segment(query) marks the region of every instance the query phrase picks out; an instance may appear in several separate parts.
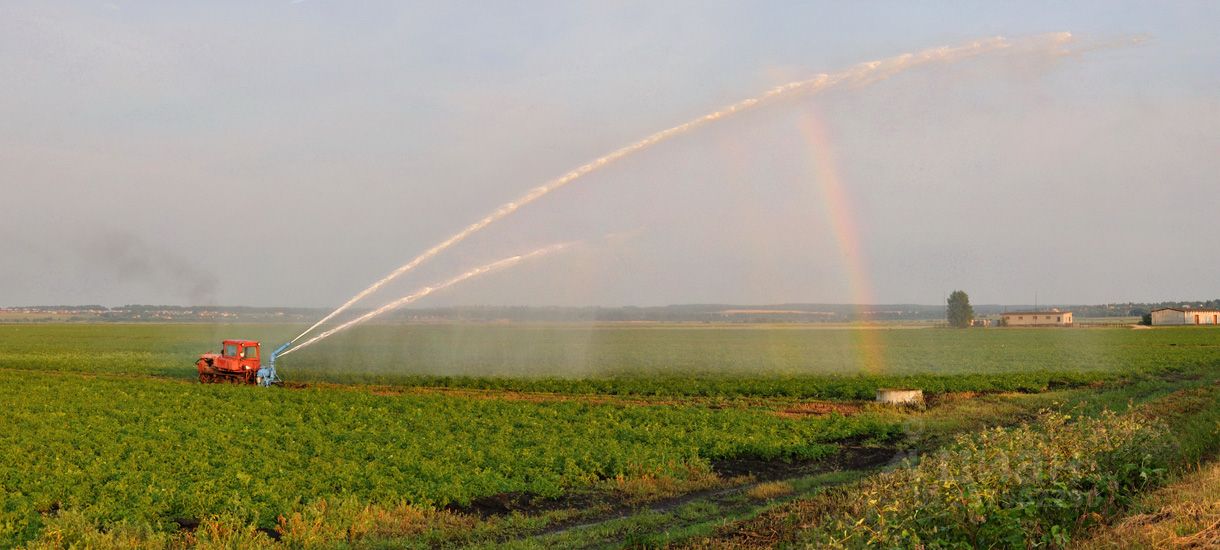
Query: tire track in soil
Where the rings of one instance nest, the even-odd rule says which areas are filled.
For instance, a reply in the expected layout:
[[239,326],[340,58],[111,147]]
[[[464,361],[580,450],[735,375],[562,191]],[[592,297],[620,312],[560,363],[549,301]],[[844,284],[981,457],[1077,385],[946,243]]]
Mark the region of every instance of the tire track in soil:
[[734,459],[713,462],[713,471],[725,478],[746,475],[754,475],[754,481],[737,486],[699,491],[641,506],[621,506],[610,512],[594,517],[558,523],[527,537],[536,538],[591,528],[644,512],[665,513],[692,502],[703,500],[722,503],[729,497],[746,492],[763,483],[781,481],[788,481],[810,476],[838,471],[865,471],[879,468],[907,456],[894,447],[845,447],[833,457],[807,462],[787,463],[778,460]]

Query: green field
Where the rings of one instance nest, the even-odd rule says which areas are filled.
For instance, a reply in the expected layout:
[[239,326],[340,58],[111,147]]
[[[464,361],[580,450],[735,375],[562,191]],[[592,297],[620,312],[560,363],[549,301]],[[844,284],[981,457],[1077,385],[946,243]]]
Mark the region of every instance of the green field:
[[6,461],[0,472],[10,496],[6,507],[32,511],[68,507],[108,521],[127,519],[161,522],[176,518],[201,518],[220,509],[265,525],[300,502],[350,494],[365,501],[390,504],[402,500],[425,507],[470,503],[471,498],[506,492],[525,492],[551,498],[568,489],[631,474],[683,475],[716,459],[738,456],[765,458],[817,458],[835,451],[828,443],[848,438],[884,437],[894,428],[875,418],[829,416],[798,422],[749,408],[717,411],[695,406],[631,407],[570,402],[535,403],[437,395],[378,396],[362,392],[323,390],[269,391],[251,387],[170,383],[146,379],[92,378],[56,374],[33,380],[27,373],[0,372],[0,401],[10,404],[4,420],[7,435],[0,442]]
[[[687,325],[370,325],[349,331],[282,359],[279,371],[289,380],[451,386],[594,393],[661,394],[791,395],[813,397],[868,397],[876,383],[849,387],[861,378],[900,386],[912,380],[924,388],[1036,390],[1054,382],[1076,383],[1135,373],[1153,373],[1220,363],[1220,332],[1192,327],[1139,330],[1120,328],[1068,329],[985,329],[981,330],[824,328],[814,325],[691,326]],[[250,338],[277,345],[295,335],[302,327],[273,325],[184,325],[168,324],[64,325],[0,325],[0,368],[143,374],[182,378],[194,378],[193,360],[202,352],[216,350],[222,338]]]
[[[954,434],[1033,417],[1038,408],[1081,406],[1086,413],[1159,399],[1171,392],[1213,387],[1220,358],[1220,332],[1192,327],[1144,330],[1119,328],[982,330],[660,325],[411,325],[362,327],[283,359],[281,373],[296,389],[197,384],[192,360],[224,338],[253,338],[274,345],[300,331],[297,326],[142,324],[0,324],[0,416],[1,547],[30,542],[59,546],[203,545],[209,537],[229,546],[272,544],[271,534],[297,546],[485,544],[541,536],[555,525],[707,489],[752,482],[720,471],[721,464],[813,464],[864,448],[917,450],[938,446]],[[891,411],[863,404],[877,386],[913,385],[929,392],[934,405],[927,410]],[[694,533],[724,519],[721,509],[692,502],[680,522]],[[561,533],[537,538],[538,545],[579,546],[626,540],[618,530],[604,540]],[[486,498],[511,498],[525,503],[519,513],[477,511]],[[943,392],[993,392],[995,397],[959,400]],[[652,520],[630,518],[623,519],[629,532]],[[817,476],[791,482],[817,491]],[[742,513],[762,504],[733,503]]]

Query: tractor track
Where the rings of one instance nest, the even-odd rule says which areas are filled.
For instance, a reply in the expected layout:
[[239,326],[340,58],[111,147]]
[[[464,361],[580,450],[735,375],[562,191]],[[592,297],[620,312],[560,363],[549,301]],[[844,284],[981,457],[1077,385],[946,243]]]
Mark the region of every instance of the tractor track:
[[789,463],[775,460],[733,459],[713,462],[713,471],[723,476],[732,477],[745,474],[753,477],[750,482],[733,486],[696,491],[677,497],[637,506],[621,505],[611,511],[589,518],[576,519],[552,525],[527,537],[532,538],[556,535],[568,532],[592,528],[642,513],[665,513],[696,501],[725,502],[731,497],[745,493],[765,483],[789,481],[837,471],[853,471],[866,472],[885,467],[907,456],[896,447],[845,446],[833,457],[813,461]]

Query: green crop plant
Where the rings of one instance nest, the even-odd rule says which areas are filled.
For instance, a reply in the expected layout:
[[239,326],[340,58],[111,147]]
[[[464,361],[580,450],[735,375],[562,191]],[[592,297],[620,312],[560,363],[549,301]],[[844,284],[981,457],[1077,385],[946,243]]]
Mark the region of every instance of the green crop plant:
[[631,406],[577,402],[530,402],[437,395],[378,396],[367,393],[323,390],[280,390],[173,382],[144,378],[86,377],[70,374],[38,376],[18,371],[0,371],[0,399],[7,407],[0,424],[0,480],[5,490],[0,511],[0,544],[8,545],[35,536],[47,511],[72,510],[100,523],[148,522],[167,529],[175,518],[203,518],[220,511],[269,528],[279,516],[317,499],[351,494],[371,503],[405,503],[430,509],[499,493],[522,492],[549,498],[614,477],[639,475],[680,477],[708,470],[710,461],[723,458],[812,459],[835,453],[835,440],[891,437],[897,426],[870,416],[785,419],[766,411],[743,408],[715,409],[691,406]]

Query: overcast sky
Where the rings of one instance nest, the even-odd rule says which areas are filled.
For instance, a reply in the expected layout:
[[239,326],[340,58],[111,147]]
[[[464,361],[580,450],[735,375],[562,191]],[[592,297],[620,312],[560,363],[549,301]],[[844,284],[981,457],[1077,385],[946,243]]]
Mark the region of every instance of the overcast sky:
[[[963,288],[980,303],[1078,303],[1215,298],[1220,279],[1220,4],[1213,2],[655,2],[141,2],[4,2],[0,14],[0,305],[142,303],[335,306],[387,272],[527,190],[624,144],[785,82],[849,68],[859,62],[999,35],[1017,38],[1058,31],[1072,31],[1077,47],[1122,44],[1067,56],[1005,54],[916,69],[883,82],[776,102],[656,146],[554,192],[442,255],[363,304],[374,306],[477,265],[555,242],[582,239],[584,246],[457,286],[419,305],[478,304],[587,305],[816,302],[940,303],[951,289]],[[842,208],[833,208],[826,191],[838,186]]]

